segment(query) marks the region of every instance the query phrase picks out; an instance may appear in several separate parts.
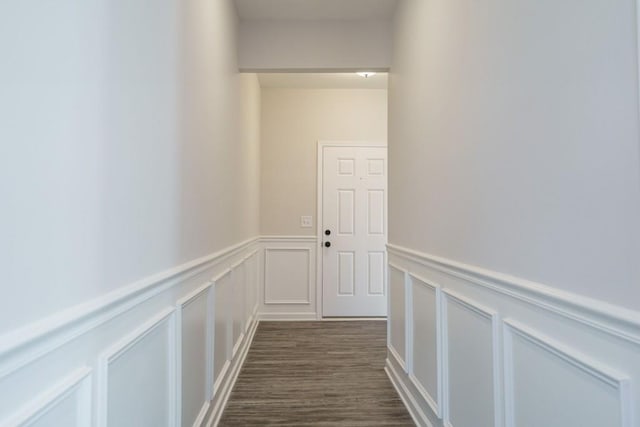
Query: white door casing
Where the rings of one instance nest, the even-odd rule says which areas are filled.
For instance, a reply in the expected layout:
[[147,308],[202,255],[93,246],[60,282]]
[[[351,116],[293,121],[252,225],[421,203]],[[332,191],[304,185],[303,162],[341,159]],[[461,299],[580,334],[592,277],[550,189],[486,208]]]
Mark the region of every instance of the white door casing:
[[[322,317],[354,317],[387,316],[386,267],[387,217],[387,149],[384,143],[321,143],[319,145],[319,184],[321,188],[319,192],[319,241],[321,245],[322,307]],[[329,235],[324,234],[326,230],[330,231]],[[332,246],[326,247],[327,242]]]

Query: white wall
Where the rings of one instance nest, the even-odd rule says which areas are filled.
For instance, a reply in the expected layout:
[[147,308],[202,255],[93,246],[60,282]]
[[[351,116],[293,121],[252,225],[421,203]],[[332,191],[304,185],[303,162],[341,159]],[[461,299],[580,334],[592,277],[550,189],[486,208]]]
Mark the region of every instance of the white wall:
[[[255,129],[243,135],[242,90],[252,88],[243,101],[259,96],[254,77],[239,78],[235,46],[236,17],[231,3],[186,2],[138,0],[124,4],[103,1],[85,2],[66,0],[55,5],[11,2],[2,5],[0,16],[2,66],[0,72],[0,176],[1,218],[0,268],[6,285],[0,311],[0,333],[114,290],[133,281],[221,249],[258,234],[257,192],[258,136]],[[257,102],[247,117],[257,123]]]
[[636,9],[634,2],[566,1],[562,2],[433,0],[403,0],[395,17],[394,48],[389,91],[389,198],[390,324],[388,372],[420,425],[440,427],[513,426],[640,426],[640,397],[629,385],[640,380],[637,358],[640,335],[640,162],[638,138],[638,66]]
[[235,8],[230,1],[131,0],[126,2],[65,0],[56,3],[8,1],[0,5],[0,201],[0,266],[3,288],[0,316],[0,425],[190,425],[206,416],[216,419],[255,327],[258,274],[257,236],[259,231],[259,86],[255,75],[238,75]]
[[240,31],[239,60],[241,69],[249,71],[284,70],[351,70],[362,69],[385,70],[389,69],[391,58],[391,25],[389,21],[379,20],[247,20],[241,22]]
[[237,217],[236,222],[245,232],[247,236],[257,236],[260,232],[260,191],[261,181],[260,177],[261,163],[261,88],[256,74],[244,74],[240,75],[240,92],[241,112],[239,146],[239,152],[236,164],[232,174],[239,181],[230,183],[238,193],[239,200],[236,204],[236,209],[234,213]]
[[635,10],[634,2],[567,1],[558,3],[514,1],[466,2],[461,0],[425,2],[406,0],[397,14],[393,65],[390,77],[390,241],[401,246],[531,280],[557,288],[640,310],[640,160],[638,138],[638,91]]
[[314,220],[314,228],[300,228],[300,215],[316,216],[317,194],[317,140],[342,141],[354,140],[375,141],[385,141],[387,130],[387,90],[353,89],[300,89],[262,88],[261,169],[261,235],[316,235]]

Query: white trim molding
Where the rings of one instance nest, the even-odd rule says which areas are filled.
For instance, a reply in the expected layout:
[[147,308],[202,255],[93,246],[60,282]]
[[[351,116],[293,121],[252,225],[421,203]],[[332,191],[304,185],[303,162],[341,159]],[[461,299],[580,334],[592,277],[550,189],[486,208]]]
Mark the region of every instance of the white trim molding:
[[258,317],[263,320],[318,320],[316,292],[316,236],[262,236],[260,240],[260,249],[261,253],[258,260],[258,273],[260,285],[258,303]]
[[[640,427],[640,395],[634,383],[640,382],[640,313],[564,292],[546,286],[389,244],[388,273],[397,271],[409,277],[412,293],[407,293],[405,312],[389,317],[388,330],[401,330],[404,326],[406,347],[409,351],[405,366],[394,348],[388,343],[387,373],[419,426],[451,427],[460,416],[458,423],[469,423],[457,409],[464,407],[466,396],[450,389],[449,380],[464,378],[468,365],[469,375],[474,376],[473,368],[492,369],[492,373],[486,371],[482,380],[488,394],[490,386],[494,390],[476,408],[489,419],[489,408],[494,413],[492,427],[515,427],[523,410],[528,414],[544,414],[536,422],[562,412],[563,416],[579,418],[584,412],[580,405],[581,401],[589,402],[605,418],[587,417],[581,420],[581,427]],[[420,353],[413,354],[418,347],[420,336],[411,330],[421,327],[417,322],[427,322],[432,329],[434,293],[425,293],[417,286],[424,286],[440,294],[440,300],[436,299],[436,331],[441,337],[436,339],[437,374],[442,375],[441,401],[427,392],[415,375],[416,369],[420,368],[425,379],[428,375],[431,393],[436,390],[431,352],[429,366],[421,366]],[[561,389],[564,395],[574,393],[581,399],[568,401],[566,405],[558,408],[557,399],[547,402],[529,397],[521,389],[534,383],[540,397]],[[454,343],[457,349],[472,348],[482,349],[482,353],[456,352],[456,360],[450,359],[449,350]],[[430,328],[428,345],[432,346],[433,332]],[[418,309],[429,311],[428,318]],[[395,276],[397,285],[401,276]],[[546,370],[555,373],[552,378]]]
[[606,386],[613,389],[617,395],[619,403],[620,427],[632,427],[631,382],[629,377],[586,355],[538,332],[513,319],[504,319],[505,338],[504,348],[505,370],[505,409],[506,427],[516,427],[514,407],[514,397],[513,346],[513,337],[517,336],[550,354],[560,361],[567,363],[600,382]]
[[[231,295],[223,295],[221,294],[222,280],[229,277],[230,285],[228,286],[233,286],[233,265],[224,270],[212,279],[212,286],[215,301],[222,301],[223,296],[230,297],[225,305],[223,310],[224,320],[224,358],[225,362],[217,378],[214,378],[214,382],[212,391],[212,395],[215,397],[220,384],[221,378],[223,378],[233,356],[233,307],[232,300],[233,298],[232,289],[230,289]],[[214,322],[214,329],[213,338],[215,343],[216,332],[215,331],[215,319]],[[214,364],[216,361],[216,356],[214,351]],[[217,312],[215,308],[213,312]]]
[[294,312],[286,313],[260,313],[258,318],[262,321],[316,321],[317,317],[315,313]]
[[[413,362],[408,375],[409,379],[436,416],[442,419],[443,411],[443,346],[443,336],[442,303],[443,299],[441,286],[423,278],[413,273],[409,273],[409,278],[412,289],[414,284],[428,288],[434,293],[435,305],[433,308],[434,312],[436,333],[436,380],[437,384],[436,397],[432,396],[426,388],[415,375],[414,364]],[[412,325],[411,336],[411,351],[414,352],[415,329]],[[411,312],[411,320],[413,325],[415,318],[413,308]],[[413,307],[413,298],[410,302]],[[412,361],[414,360],[412,355]]]
[[502,405],[502,388],[501,375],[502,371],[501,362],[500,339],[500,318],[498,312],[451,290],[443,289],[442,317],[443,339],[442,344],[443,360],[444,364],[443,387],[444,402],[443,409],[443,421],[445,426],[454,426],[451,422],[450,405],[451,398],[450,391],[449,337],[448,333],[449,325],[448,313],[449,309],[449,302],[453,303],[489,321],[491,328],[492,375],[493,407],[494,427],[501,427],[503,414]]
[[[160,415],[147,408],[140,423],[151,422],[157,424],[160,416],[169,425],[181,425],[181,408],[184,403],[181,384],[191,379],[182,372],[181,360],[189,325],[182,321],[185,309],[198,299],[198,309],[189,313],[189,319],[206,323],[205,364],[190,367],[205,379],[206,387],[203,394],[194,393],[189,399],[191,406],[189,423],[202,424],[216,404],[220,408],[220,398],[228,388],[229,374],[237,370],[256,328],[260,273],[259,264],[260,242],[256,237],[157,274],[4,335],[0,339],[0,394],[3,398],[0,407],[0,425],[23,424],[37,418],[49,422],[49,407],[61,411],[59,405],[64,405],[65,411],[74,411],[65,422],[76,425],[105,425],[107,414],[111,417],[113,408],[108,401],[110,366],[114,375],[115,360],[126,361],[126,366],[119,364],[117,374],[125,374],[137,368],[133,357],[153,361],[153,369],[162,379],[162,390],[157,390],[168,402],[167,410]],[[221,379],[213,377],[215,334],[214,324],[215,304],[215,281],[230,273],[233,265],[241,266],[245,274],[239,274],[237,282],[226,285],[243,289],[229,289],[246,300],[235,304],[246,309],[241,313],[243,329],[236,347],[235,357],[231,358],[227,374]],[[144,390],[132,380],[128,391],[144,394]],[[232,352],[228,343],[219,343],[218,352]],[[118,377],[118,387],[127,388],[127,380]],[[195,355],[201,361],[203,346],[201,342]],[[232,319],[225,319],[220,326],[227,330]],[[214,379],[221,390],[213,397]],[[115,411],[111,422],[118,423],[119,412]],[[152,348],[163,348],[161,352],[150,353]],[[149,335],[158,328],[161,333]],[[231,300],[222,304],[233,305]]]
[[217,377],[214,383],[212,394],[214,398],[218,397],[220,392],[224,387],[226,383],[227,375],[231,367],[231,360],[226,360]]
[[236,357],[231,361],[227,361],[216,383],[216,395],[212,402],[213,403],[208,409],[206,425],[208,427],[216,426],[220,420],[223,412],[247,355],[259,324],[259,321],[254,321],[251,326],[247,334],[244,335]]
[[184,352],[183,335],[183,312],[190,304],[201,298],[206,298],[205,333],[205,365],[203,368],[205,375],[205,397],[201,411],[196,420],[195,425],[200,425],[207,410],[209,405],[209,401],[213,398],[212,394],[213,382],[213,308],[213,294],[212,290],[213,282],[210,281],[178,300],[176,304],[176,344],[177,348],[176,355],[176,388],[178,392],[176,394],[177,399],[176,406],[176,425],[182,425],[182,385],[182,353]]
[[[167,344],[168,352],[165,356],[170,367],[167,402],[169,402],[169,419],[176,419],[177,410],[176,405],[176,366],[177,356],[175,337],[175,308],[171,307],[161,311],[131,333],[109,348],[99,357],[97,375],[97,384],[98,396],[96,408],[96,426],[101,427],[106,427],[108,423],[107,414],[108,410],[109,378],[109,370],[111,365],[136,347],[144,338],[163,325],[167,325]],[[159,357],[162,355],[154,355]]]
[[[273,247],[269,246],[264,248],[265,258],[264,293],[264,299],[263,301],[265,305],[311,305],[311,296],[313,284],[312,281],[313,276],[312,273],[311,257],[312,253],[311,249],[307,247]],[[305,285],[306,293],[306,298],[302,299],[270,299],[268,294],[270,289],[269,282],[270,265],[268,261],[270,253],[275,253],[278,252],[282,253],[285,252],[293,253],[300,252],[306,253],[306,271],[305,275],[307,278]]]
[[412,392],[410,388],[412,384],[404,380],[404,369],[401,362],[394,353],[389,353],[384,369],[391,382],[417,426],[434,427],[419,403],[416,392]]
[[388,252],[441,272],[453,277],[460,279],[536,306],[544,310],[549,311],[591,327],[599,329],[606,333],[640,345],[640,313],[635,311],[616,306],[586,297],[574,294],[523,279],[465,264],[444,258],[419,252],[388,243]]
[[0,337],[0,379],[105,323],[167,290],[205,271],[213,265],[233,256],[258,242],[258,238],[252,238],[212,254],[191,261],[118,289],[106,295],[63,311],[8,333]]
[[[409,322],[410,311],[407,311],[407,291],[409,279],[407,270],[389,261],[388,266],[388,290],[387,295],[388,307],[387,314],[389,320],[387,324],[387,342],[388,350],[395,358],[406,374],[408,371],[408,367],[407,358],[410,345],[409,344],[407,338],[410,334],[410,330],[407,326]],[[402,358],[393,344],[392,324],[391,293],[391,271],[394,270],[402,274],[403,278],[404,298],[405,311],[403,319],[404,343],[405,358]]]
[[92,407],[91,391],[92,383],[92,369],[88,367],[81,367],[67,376],[62,380],[51,388],[30,401],[17,411],[17,413],[0,422],[1,427],[11,427],[29,425],[40,420],[65,400],[69,397],[73,397],[77,406],[76,419],[76,427],[91,425]]
[[308,236],[304,235],[300,236],[271,235],[261,236],[260,241],[264,243],[273,243],[282,242],[287,243],[291,242],[314,243],[317,241],[316,236]]

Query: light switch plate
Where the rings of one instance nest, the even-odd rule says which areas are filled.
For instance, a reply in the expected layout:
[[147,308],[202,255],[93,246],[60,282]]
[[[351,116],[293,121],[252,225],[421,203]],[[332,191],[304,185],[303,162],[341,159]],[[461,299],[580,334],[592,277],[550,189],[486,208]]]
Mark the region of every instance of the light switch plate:
[[301,216],[301,227],[306,228],[311,228],[312,226],[312,216]]

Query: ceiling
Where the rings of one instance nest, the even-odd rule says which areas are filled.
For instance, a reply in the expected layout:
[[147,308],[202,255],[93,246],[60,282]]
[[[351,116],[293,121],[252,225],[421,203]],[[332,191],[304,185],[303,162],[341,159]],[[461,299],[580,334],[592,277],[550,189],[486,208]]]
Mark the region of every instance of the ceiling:
[[353,73],[262,73],[257,75],[262,88],[280,88],[303,89],[387,89],[387,73],[381,73],[365,78]]
[[392,18],[398,0],[235,0],[238,13],[241,20],[318,20],[322,19],[341,20],[383,20]]

